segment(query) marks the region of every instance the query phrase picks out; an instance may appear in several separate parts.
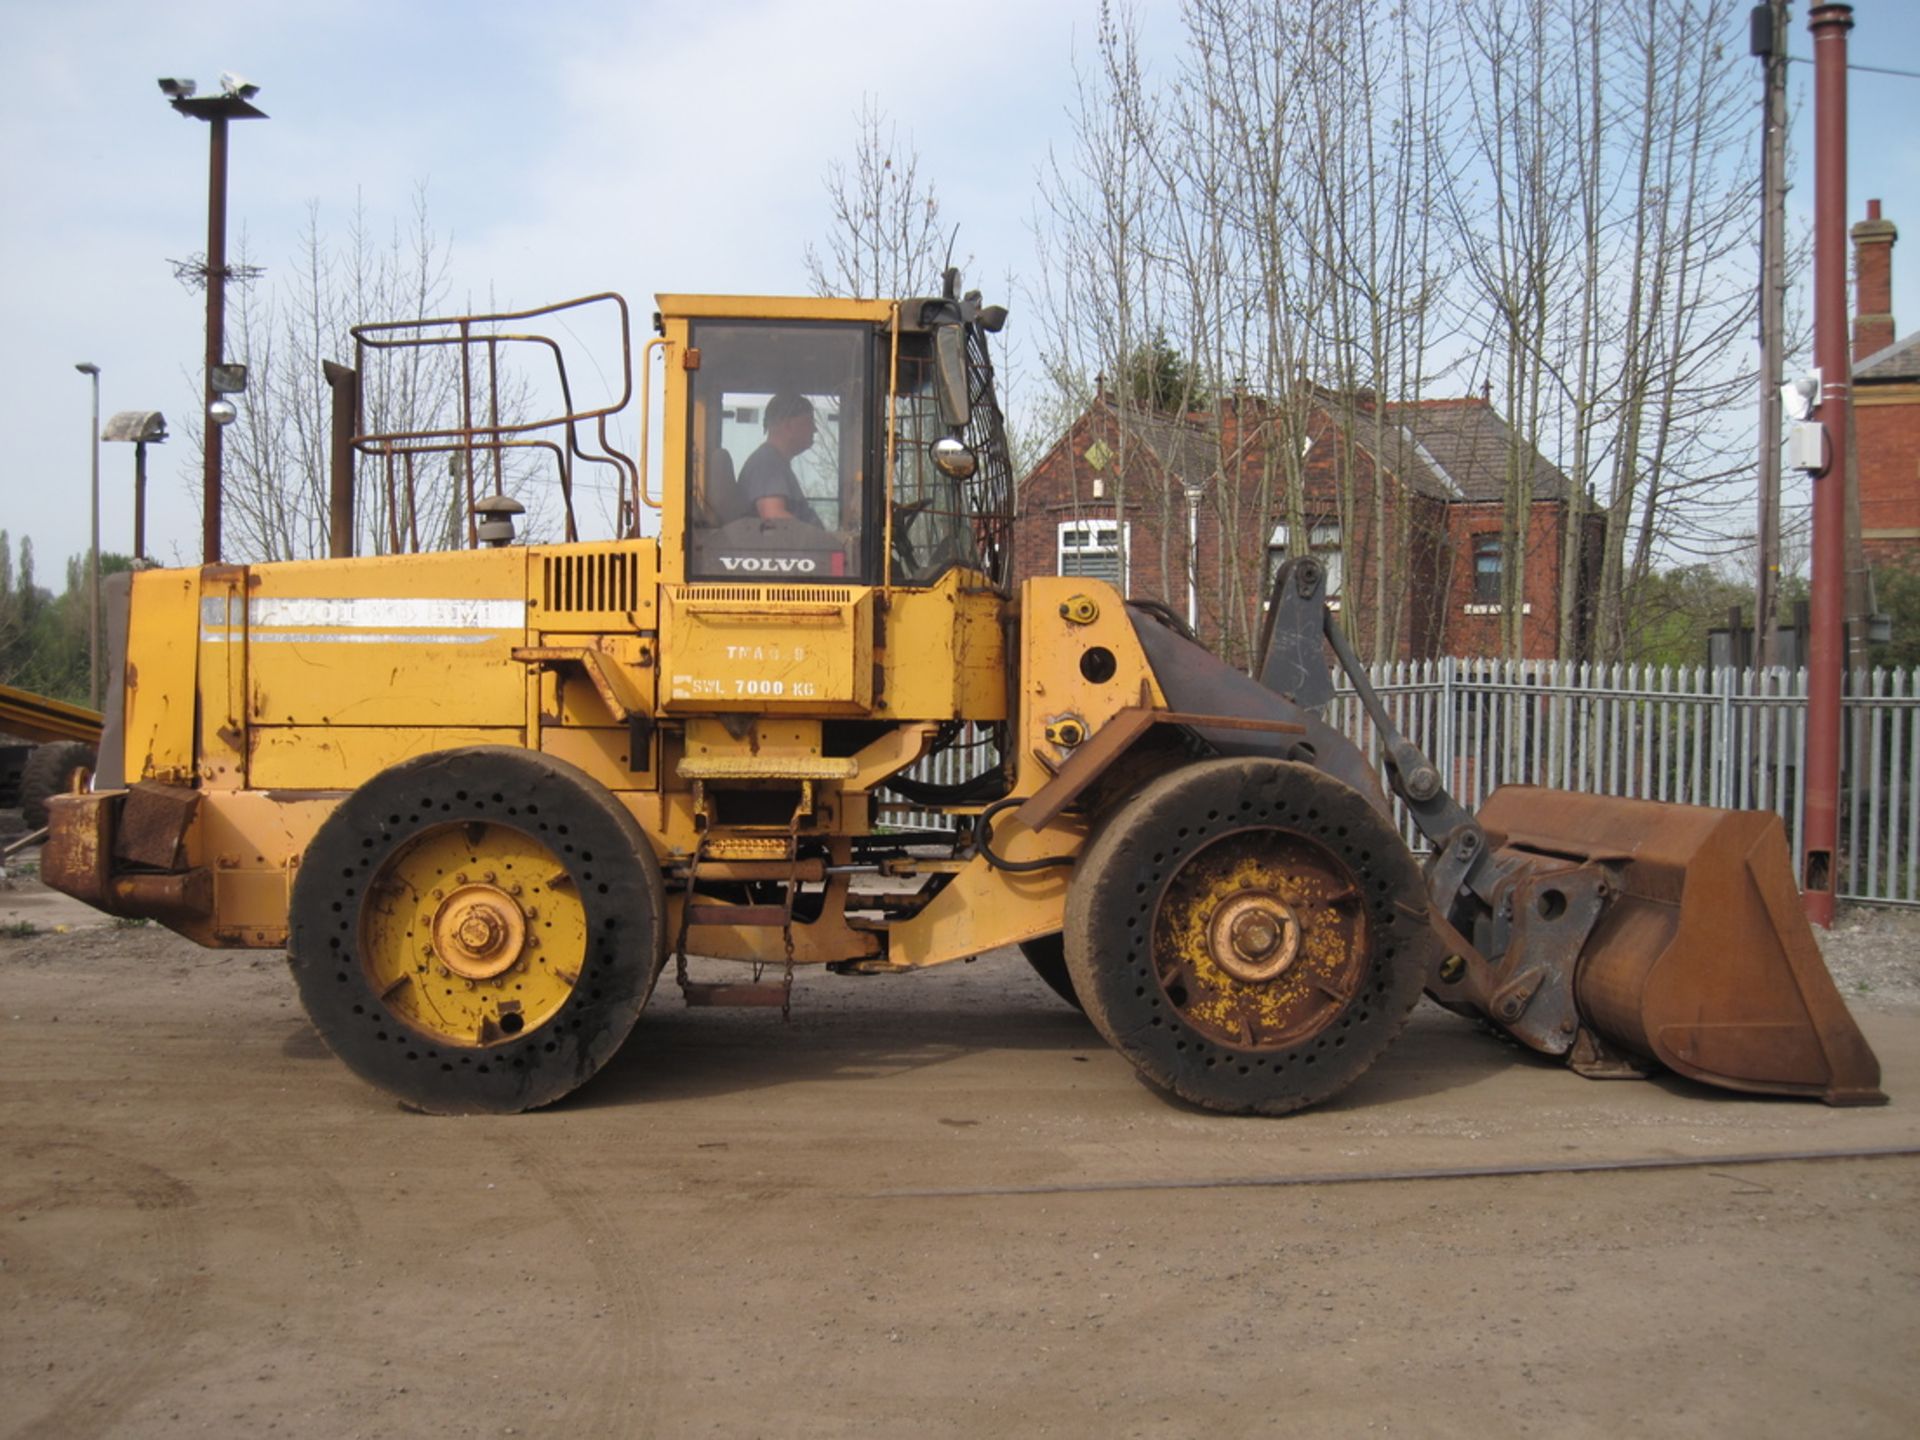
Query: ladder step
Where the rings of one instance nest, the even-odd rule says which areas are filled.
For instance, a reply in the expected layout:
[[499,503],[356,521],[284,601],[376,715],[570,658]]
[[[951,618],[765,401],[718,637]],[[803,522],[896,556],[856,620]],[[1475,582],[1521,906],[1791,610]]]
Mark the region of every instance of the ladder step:
[[753,1007],[780,1008],[786,1001],[786,987],[780,983],[728,983],[687,981],[683,987],[684,1003],[689,1006],[720,1007]]
[[783,928],[787,922],[787,912],[784,905],[731,905],[693,904],[688,907],[688,924],[692,926],[719,925]]

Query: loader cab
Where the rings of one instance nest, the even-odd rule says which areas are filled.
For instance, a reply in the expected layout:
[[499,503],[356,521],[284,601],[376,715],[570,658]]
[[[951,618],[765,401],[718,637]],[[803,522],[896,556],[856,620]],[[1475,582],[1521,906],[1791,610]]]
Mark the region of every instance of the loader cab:
[[930,585],[955,568],[997,575],[1010,522],[1010,480],[984,346],[955,301],[761,301],[779,315],[748,315],[751,302],[686,299],[683,312],[685,576],[692,583]]
[[874,365],[871,327],[853,323],[712,318],[690,322],[688,352],[698,354],[698,368],[688,373],[688,578],[695,581],[814,582],[872,581],[878,560],[869,538],[878,497],[869,481],[877,462],[872,425]]

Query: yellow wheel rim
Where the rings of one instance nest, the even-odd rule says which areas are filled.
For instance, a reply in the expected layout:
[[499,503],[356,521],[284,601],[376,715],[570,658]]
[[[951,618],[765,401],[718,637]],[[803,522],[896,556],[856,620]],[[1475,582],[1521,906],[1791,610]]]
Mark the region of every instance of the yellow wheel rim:
[[1192,855],[1166,885],[1155,916],[1154,951],[1160,985],[1174,1009],[1204,1037],[1241,1049],[1270,1050],[1297,1044],[1338,1020],[1359,990],[1372,944],[1358,887],[1344,865],[1318,843],[1283,830],[1252,829],[1229,833]]
[[589,933],[584,908],[566,868],[545,845],[514,827],[488,822],[462,822],[432,828],[405,842],[382,864],[364,902],[360,927],[360,960],[373,992],[405,1023],[445,1044],[478,1049],[507,1042],[547,1025],[568,1001],[578,982]]

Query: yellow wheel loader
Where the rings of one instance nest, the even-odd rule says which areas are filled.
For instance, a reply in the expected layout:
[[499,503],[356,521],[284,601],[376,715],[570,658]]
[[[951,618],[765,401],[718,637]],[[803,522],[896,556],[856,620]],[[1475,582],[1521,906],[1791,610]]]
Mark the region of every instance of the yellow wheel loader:
[[[1878,1068],[1826,973],[1794,893],[1781,825],[1771,817],[1509,787],[1471,816],[1392,726],[1327,611],[1320,567],[1296,558],[1278,576],[1257,677],[1222,664],[1167,612],[1086,577],[1008,582],[1013,488],[987,344],[1006,318],[949,279],[943,295],[894,301],[663,296],[636,368],[624,302],[609,294],[516,314],[362,326],[345,382],[396,357],[452,347],[466,388],[459,426],[401,433],[344,410],[392,551],[418,550],[414,479],[436,465],[466,484],[468,548],[117,576],[109,607],[113,688],[94,791],[56,799],[41,873],[57,887],[118,915],[151,917],[208,946],[285,947],[306,1011],[332,1051],[373,1084],[428,1112],[508,1112],[549,1104],[588,1081],[626,1040],[665,973],[688,1003],[787,1006],[799,966],[862,974],[909,971],[1016,944],[1152,1085],[1216,1111],[1282,1114],[1336,1095],[1390,1045],[1422,991],[1596,1077],[1669,1069],[1712,1084],[1855,1104],[1879,1101]],[[518,543],[505,477],[534,460],[554,473],[565,543]],[[607,405],[589,406],[555,336],[575,333],[611,315],[621,360]],[[1332,652],[1388,739],[1383,774],[1322,717]],[[498,375],[542,367],[563,404],[535,419],[502,415]],[[619,538],[579,542],[576,497],[606,497]],[[1423,867],[1395,827],[1396,795],[1434,850]],[[613,414],[637,409],[639,444],[630,456],[608,443]],[[957,764],[937,783],[922,762],[945,751]]]

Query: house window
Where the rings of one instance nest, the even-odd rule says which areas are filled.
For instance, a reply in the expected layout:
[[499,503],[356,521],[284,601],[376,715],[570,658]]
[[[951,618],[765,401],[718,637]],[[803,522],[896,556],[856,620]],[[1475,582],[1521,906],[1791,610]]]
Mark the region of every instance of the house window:
[[1064,576],[1083,576],[1102,580],[1119,587],[1123,585],[1125,551],[1130,549],[1130,524],[1123,529],[1118,522],[1108,519],[1082,519],[1059,523],[1058,529],[1057,574]]
[[[1326,575],[1326,594],[1329,599],[1337,599],[1341,596],[1344,567],[1340,525],[1333,521],[1312,521],[1308,527],[1308,552],[1321,563]],[[1267,563],[1267,591],[1269,595],[1281,562],[1294,552],[1290,546],[1288,525],[1282,523],[1275,526],[1269,540]]]
[[1502,537],[1498,534],[1489,533],[1473,536],[1473,600],[1482,604],[1497,604],[1501,599],[1504,566]]

